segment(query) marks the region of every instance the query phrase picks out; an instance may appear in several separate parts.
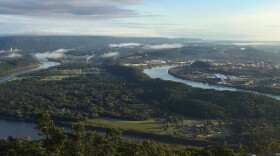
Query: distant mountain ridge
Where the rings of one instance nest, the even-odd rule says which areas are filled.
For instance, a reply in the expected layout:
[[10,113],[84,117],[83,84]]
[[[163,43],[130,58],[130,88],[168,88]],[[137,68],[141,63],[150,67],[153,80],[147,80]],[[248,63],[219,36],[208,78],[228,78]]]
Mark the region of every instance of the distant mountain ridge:
[[193,38],[168,38],[150,37],[152,38],[146,37],[120,37],[100,36],[8,36],[4,37],[0,37],[0,49],[10,49],[11,47],[23,50],[23,51],[28,50],[41,51],[45,49],[55,50],[60,48],[64,48],[68,49],[80,47],[88,47],[90,48],[106,46],[113,43],[117,44],[120,43],[129,43],[133,42],[146,44],[159,43],[176,43],[180,42],[181,43],[191,41],[202,41],[204,40]]

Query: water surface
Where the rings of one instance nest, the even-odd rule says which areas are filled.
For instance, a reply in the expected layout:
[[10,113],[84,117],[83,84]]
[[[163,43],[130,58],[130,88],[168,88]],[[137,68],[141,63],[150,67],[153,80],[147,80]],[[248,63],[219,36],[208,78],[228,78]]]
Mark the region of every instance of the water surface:
[[60,65],[60,63],[47,60],[41,60],[39,61],[43,64],[38,67],[33,68],[19,71],[13,72],[3,75],[0,76],[0,83],[2,83],[12,78],[22,74],[26,74],[31,72],[44,69],[49,69],[47,68],[53,67],[59,65]]
[[164,80],[168,80],[172,81],[179,82],[189,85],[196,88],[207,89],[212,89],[222,91],[226,90],[229,91],[236,91],[249,92],[263,95],[267,96],[280,100],[280,96],[265,93],[261,93],[245,90],[239,89],[232,87],[228,87],[219,85],[215,85],[206,83],[199,82],[178,78],[169,74],[168,71],[169,69],[173,67],[178,67],[176,66],[161,66],[163,67],[158,67],[150,69],[145,69],[144,72],[145,73],[149,76],[154,79],[156,78],[160,78]]

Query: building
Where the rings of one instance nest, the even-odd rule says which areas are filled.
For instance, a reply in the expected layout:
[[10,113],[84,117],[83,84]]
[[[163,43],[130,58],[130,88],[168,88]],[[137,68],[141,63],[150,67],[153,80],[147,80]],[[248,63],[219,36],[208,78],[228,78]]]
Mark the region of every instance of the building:
[[260,65],[261,68],[264,68],[265,67],[265,63],[263,62],[261,62]]
[[91,75],[96,75],[100,74],[100,69],[96,67],[92,68],[90,68],[82,70],[82,74]]
[[9,52],[18,52],[20,50],[18,49],[13,49],[11,46],[11,50],[10,48]]
[[227,76],[220,74],[215,74],[212,76],[212,80],[213,79],[217,81],[224,81],[228,79]]

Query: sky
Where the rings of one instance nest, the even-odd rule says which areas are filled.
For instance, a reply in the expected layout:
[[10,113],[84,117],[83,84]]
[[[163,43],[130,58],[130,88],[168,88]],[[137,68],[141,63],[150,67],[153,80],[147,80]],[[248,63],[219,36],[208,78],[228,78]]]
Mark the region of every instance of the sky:
[[244,40],[267,41],[280,41],[280,0],[0,0],[0,35],[93,35],[141,37],[159,37],[182,38],[199,38],[207,40]]

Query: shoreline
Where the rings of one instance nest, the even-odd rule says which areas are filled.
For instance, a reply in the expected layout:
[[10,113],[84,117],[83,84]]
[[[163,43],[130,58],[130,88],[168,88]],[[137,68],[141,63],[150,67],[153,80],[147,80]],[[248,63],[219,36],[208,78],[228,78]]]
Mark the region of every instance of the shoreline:
[[26,70],[30,70],[34,68],[37,68],[43,65],[40,61],[38,64],[36,64],[24,67],[18,70],[9,71],[4,73],[5,74],[0,74],[0,77],[3,77],[8,76],[8,75],[16,72],[20,72]]
[[2,75],[0,75],[0,84],[6,82],[15,77],[21,75],[36,71],[38,70],[47,69],[54,66],[60,65],[60,63],[52,61],[46,60],[39,60],[39,64],[36,64],[36,66],[31,67],[27,69],[24,69],[12,72]]
[[[170,71],[171,67],[169,70],[168,68],[168,74],[175,77],[180,79],[185,80],[201,83],[207,84],[215,86],[228,87],[228,88],[237,89],[237,91],[252,93],[259,94],[259,95],[270,96],[265,94],[271,94],[271,96],[269,97],[275,98],[277,97],[271,97],[274,96],[280,96],[280,95],[274,92],[268,91],[260,91],[257,89],[253,89],[255,88],[250,89],[245,87],[235,86],[226,85],[222,84],[218,84],[211,82],[201,80],[197,80],[189,79],[171,72]],[[174,68],[173,66],[172,68]]]
[[[204,139],[200,140],[199,139],[175,137],[170,135],[162,135],[151,133],[133,130],[125,129],[121,129],[123,133],[123,139],[132,140],[152,140],[160,143],[169,144],[188,145],[204,147],[206,146],[215,144],[215,142]],[[4,120],[12,122],[22,122],[36,125],[35,120],[36,119],[22,119],[14,117],[0,116],[0,120]],[[98,133],[106,133],[108,127],[99,126],[93,125],[84,125],[86,131],[94,131]],[[54,121],[56,126],[68,129],[71,129],[74,123]],[[32,138],[32,139],[37,140],[37,139]],[[5,138],[0,138],[0,139],[4,139]],[[34,131],[36,131],[35,128]]]

